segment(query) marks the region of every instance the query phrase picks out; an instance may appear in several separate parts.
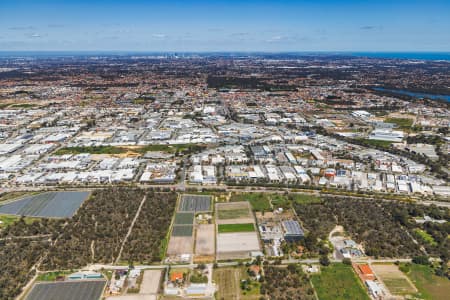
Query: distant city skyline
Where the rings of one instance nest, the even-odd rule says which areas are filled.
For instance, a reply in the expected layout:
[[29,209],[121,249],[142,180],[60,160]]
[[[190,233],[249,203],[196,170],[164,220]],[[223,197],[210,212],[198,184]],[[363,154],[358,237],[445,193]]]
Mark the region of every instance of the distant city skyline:
[[260,51],[265,52],[312,51],[450,51],[450,34],[449,1],[344,1],[218,1],[97,1],[24,1],[0,1],[0,51],[173,51],[177,52],[202,51]]

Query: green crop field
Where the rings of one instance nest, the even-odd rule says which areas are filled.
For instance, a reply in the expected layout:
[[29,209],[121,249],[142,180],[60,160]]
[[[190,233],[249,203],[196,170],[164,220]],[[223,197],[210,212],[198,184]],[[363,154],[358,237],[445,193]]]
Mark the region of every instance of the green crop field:
[[218,232],[221,233],[225,233],[244,232],[250,232],[255,231],[254,224],[252,223],[245,223],[243,224],[222,224],[218,225]]
[[320,300],[337,300],[360,299],[370,299],[361,283],[350,266],[338,263],[339,264],[331,264],[330,266],[321,268],[321,273],[317,275],[313,275],[311,278],[312,282]]
[[387,123],[392,123],[397,125],[399,129],[410,129],[413,124],[413,120],[409,118],[387,118],[383,121]]

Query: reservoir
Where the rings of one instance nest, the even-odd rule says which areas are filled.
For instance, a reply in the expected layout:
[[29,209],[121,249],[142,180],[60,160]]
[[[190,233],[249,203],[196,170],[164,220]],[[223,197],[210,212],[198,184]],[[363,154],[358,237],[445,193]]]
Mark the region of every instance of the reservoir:
[[447,102],[450,102],[450,95],[441,95],[425,93],[412,92],[412,91],[397,89],[388,89],[380,87],[374,87],[373,89],[377,91],[384,91],[394,93],[401,95],[407,95],[416,98],[426,98],[434,100],[443,100]]

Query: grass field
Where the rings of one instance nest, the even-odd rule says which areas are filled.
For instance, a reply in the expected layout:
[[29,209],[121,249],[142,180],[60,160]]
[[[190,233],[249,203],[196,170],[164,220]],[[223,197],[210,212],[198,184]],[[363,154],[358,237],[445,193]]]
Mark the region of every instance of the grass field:
[[246,217],[250,217],[249,212],[250,211],[246,208],[242,208],[244,209],[237,209],[223,210],[219,210],[218,213],[218,218],[221,219],[233,219]]
[[450,295],[450,280],[446,278],[437,276],[433,274],[433,270],[429,266],[413,264],[408,268],[409,270],[406,274],[411,280],[419,291],[421,298],[428,300],[441,300],[448,299],[448,295]]
[[0,228],[5,228],[11,225],[18,220],[19,220],[20,217],[16,216],[6,215],[0,215]]
[[254,211],[263,211],[263,210],[267,211],[271,209],[270,201],[269,196],[267,193],[244,193],[240,194],[232,194],[230,201],[249,201]]
[[178,225],[183,224],[192,225],[194,220],[194,213],[186,212],[188,213],[176,213],[175,217],[174,224]]
[[58,272],[50,272],[42,274],[39,274],[37,278],[37,281],[55,281],[58,276],[64,276],[70,274],[70,272],[56,271]]
[[[3,228],[5,228],[13,224],[13,223],[17,221],[21,218],[20,216],[8,215],[0,215],[0,221],[1,221],[0,225],[0,229]],[[30,224],[37,220],[37,218],[28,217],[24,217],[24,220],[26,224]]]
[[378,146],[384,148],[390,148],[390,147],[392,143],[393,142],[381,140],[365,139],[361,139],[369,146]]
[[383,121],[387,123],[392,123],[397,125],[399,129],[410,129],[413,124],[413,120],[409,118],[387,118]]
[[333,264],[327,267],[322,267],[320,274],[311,276],[311,280],[320,300],[333,300],[364,299],[370,299],[362,285],[350,266],[338,263],[339,264]]
[[222,224],[218,225],[218,232],[221,233],[225,233],[244,232],[251,232],[255,231],[254,224],[252,223],[245,223],[243,224]]

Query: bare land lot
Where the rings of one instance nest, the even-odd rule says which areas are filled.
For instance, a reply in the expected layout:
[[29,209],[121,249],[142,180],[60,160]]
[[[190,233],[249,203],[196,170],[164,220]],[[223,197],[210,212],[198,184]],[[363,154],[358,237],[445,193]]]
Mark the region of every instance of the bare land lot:
[[187,237],[173,236],[170,239],[168,247],[167,254],[168,256],[186,254],[192,254],[193,252],[193,240],[192,236]]
[[249,257],[249,252],[254,251],[259,251],[260,247],[258,237],[256,232],[241,232],[239,233],[219,233],[217,236],[217,251],[218,259],[246,258]]
[[197,229],[196,239],[195,254],[200,256],[207,255],[214,255],[215,251],[215,237],[214,239],[215,231],[215,225],[213,224],[200,224]]
[[143,279],[140,288],[140,294],[154,294],[158,293],[162,272],[159,270],[145,270],[143,275]]
[[373,264],[371,266],[378,279],[381,280],[390,293],[394,295],[403,295],[414,294],[418,291],[415,287],[405,274],[399,270],[398,266],[391,264]]

